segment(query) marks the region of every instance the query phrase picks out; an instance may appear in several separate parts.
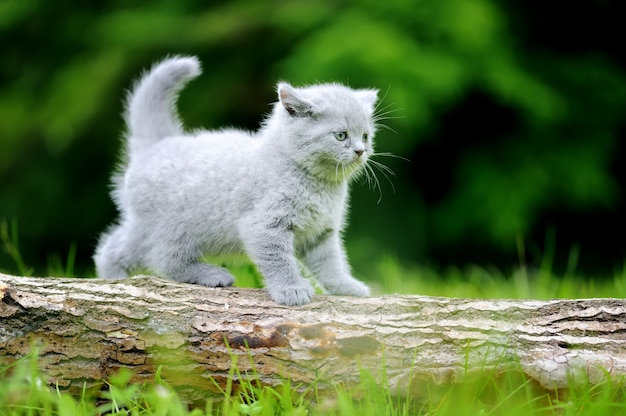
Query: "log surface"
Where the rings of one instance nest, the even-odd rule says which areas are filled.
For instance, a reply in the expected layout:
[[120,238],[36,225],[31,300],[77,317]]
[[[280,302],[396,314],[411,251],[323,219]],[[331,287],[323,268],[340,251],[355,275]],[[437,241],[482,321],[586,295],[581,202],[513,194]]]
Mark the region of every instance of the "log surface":
[[219,391],[217,386],[224,385],[234,361],[244,376],[257,378],[260,382],[276,386],[287,376],[294,385],[306,386],[315,381],[321,389],[337,381],[356,383],[363,368],[378,376],[383,366],[390,384],[406,390],[417,382],[449,383],[487,369],[497,373],[519,369],[547,389],[564,387],[576,376],[595,384],[608,376],[626,375],[626,299],[534,300],[486,300],[399,295],[367,298],[358,298],[318,295],[310,305],[288,307],[274,303],[262,290],[234,288],[208,288],[145,276],[121,280],[16,277],[0,274],[0,366],[8,365],[27,354],[34,343],[40,347],[40,367],[53,383],[69,388],[95,385],[122,367],[132,368],[136,380],[152,380],[159,366],[162,376],[187,398],[198,399]]

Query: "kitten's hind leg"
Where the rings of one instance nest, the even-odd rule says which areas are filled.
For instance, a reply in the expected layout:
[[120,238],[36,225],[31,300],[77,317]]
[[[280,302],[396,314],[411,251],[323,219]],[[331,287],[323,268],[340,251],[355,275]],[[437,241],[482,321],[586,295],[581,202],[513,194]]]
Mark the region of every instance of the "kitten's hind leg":
[[129,265],[127,257],[127,247],[128,235],[125,227],[119,225],[112,228],[101,237],[95,253],[93,257],[96,267],[96,273],[98,277],[110,279],[119,279],[128,277],[128,271]]
[[196,263],[171,265],[165,272],[166,275],[175,280],[180,282],[198,284],[210,287],[222,287],[231,286],[234,282],[234,277],[226,270],[220,267],[204,263],[194,262]]

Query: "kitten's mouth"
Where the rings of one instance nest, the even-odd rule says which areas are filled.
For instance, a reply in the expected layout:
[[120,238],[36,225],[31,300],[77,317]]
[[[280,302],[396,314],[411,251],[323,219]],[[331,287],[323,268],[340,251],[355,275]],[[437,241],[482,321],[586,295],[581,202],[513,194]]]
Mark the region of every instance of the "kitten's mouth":
[[333,182],[339,182],[354,177],[360,171],[365,168],[368,157],[361,155],[348,159],[338,160],[334,158],[328,158],[326,157],[318,159],[316,167],[313,172],[316,172],[317,176],[323,177]]
[[363,153],[358,153],[354,158],[349,161],[349,165],[353,166],[356,168],[362,167],[367,161],[367,156]]
[[358,156],[350,160],[339,162],[339,169],[341,172],[341,176],[348,178],[352,176],[364,167],[367,159],[362,156]]

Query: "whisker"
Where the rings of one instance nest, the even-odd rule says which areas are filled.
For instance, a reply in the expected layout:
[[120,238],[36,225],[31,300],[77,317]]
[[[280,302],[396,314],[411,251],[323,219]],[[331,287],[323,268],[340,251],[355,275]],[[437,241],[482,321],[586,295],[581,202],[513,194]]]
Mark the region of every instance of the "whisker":
[[398,132],[394,129],[384,124],[380,123],[375,123],[375,126],[378,128],[383,128],[394,133],[394,134],[398,134]]
[[395,176],[395,172],[393,172],[393,170],[387,166],[381,163],[374,160],[370,160],[371,164],[372,162],[372,167],[375,167],[380,171],[390,184],[394,193],[394,195],[396,191],[393,182],[389,176],[390,175]]
[[373,117],[375,118],[379,118],[384,117],[390,114],[400,111],[400,109],[394,108],[390,108],[395,104],[391,103],[384,107],[377,109],[375,113],[373,113]]
[[390,114],[396,113],[405,109],[401,108],[392,108],[390,107],[394,104],[392,103],[382,108],[377,110],[373,115],[372,117],[375,119],[399,118],[405,118],[405,116],[390,116]]
[[373,156],[377,156],[390,157],[410,162],[410,159],[388,152],[381,152],[379,153],[377,152],[372,155]]
[[[377,186],[375,174],[374,176],[371,171],[371,167],[367,164],[365,164],[362,169],[360,173],[364,174],[364,182],[367,182],[367,185],[370,190],[375,190]],[[379,202],[381,198],[380,194],[381,192],[379,188]]]
[[402,108],[388,108],[393,104],[390,104],[373,114],[373,119],[378,119],[399,118],[404,118],[407,116],[389,116],[389,114],[391,114],[405,110]]
[[[385,92],[385,93],[378,101],[374,109],[373,114],[373,120],[377,121],[387,119],[389,114],[403,110],[403,109],[392,108],[396,103],[385,103],[384,107],[383,104],[390,90],[390,86]],[[399,118],[404,118],[402,117],[396,117]]]
[[374,166],[375,166],[381,170],[381,172],[383,171],[395,177],[396,175],[394,171],[392,169],[385,165],[377,161],[373,160],[372,161]]
[[[384,94],[378,101],[374,109],[374,113],[378,112],[379,110],[379,108],[386,98],[389,93],[391,86],[389,85],[386,90]],[[388,104],[380,110],[383,110],[390,107],[394,103],[389,103],[391,104]]]
[[377,103],[374,109],[372,117],[372,122],[376,128],[385,129],[394,133],[398,134],[396,130],[382,123],[383,120],[405,118],[405,116],[393,116],[389,115],[404,109],[400,109],[392,108],[395,103],[383,103],[389,93],[391,86],[389,86],[386,90],[384,94]]
[[364,165],[363,169],[359,172],[359,175],[363,176],[363,180],[362,183],[367,183],[369,189],[372,189],[371,186],[372,185],[371,180],[367,167],[367,165]]
[[368,183],[370,187],[370,189],[375,190],[377,187],[379,192],[379,197],[377,203],[378,205],[382,200],[383,193],[378,179],[372,167],[366,164],[365,167],[365,173],[368,180]]

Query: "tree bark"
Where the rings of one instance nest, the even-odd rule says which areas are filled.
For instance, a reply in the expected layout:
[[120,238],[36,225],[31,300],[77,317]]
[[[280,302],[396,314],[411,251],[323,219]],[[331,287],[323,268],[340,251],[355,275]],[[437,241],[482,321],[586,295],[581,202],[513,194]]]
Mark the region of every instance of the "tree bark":
[[119,280],[14,277],[0,274],[0,366],[5,366],[28,354],[34,344],[39,347],[41,369],[51,382],[67,388],[93,387],[122,367],[131,368],[137,381],[153,380],[156,371],[190,401],[217,395],[230,376],[229,371],[235,362],[243,377],[255,378],[263,384],[278,385],[286,376],[296,385],[305,387],[315,382],[320,390],[337,382],[351,383],[359,381],[360,370],[368,370],[377,378],[384,372],[388,383],[402,393],[413,393],[423,382],[450,383],[488,370],[492,374],[521,371],[547,389],[562,388],[581,375],[586,382],[598,383],[606,377],[626,374],[626,299],[534,300],[487,300],[398,295],[364,298],[318,295],[310,305],[287,307],[272,302],[263,290],[232,288],[208,288],[145,276]]

